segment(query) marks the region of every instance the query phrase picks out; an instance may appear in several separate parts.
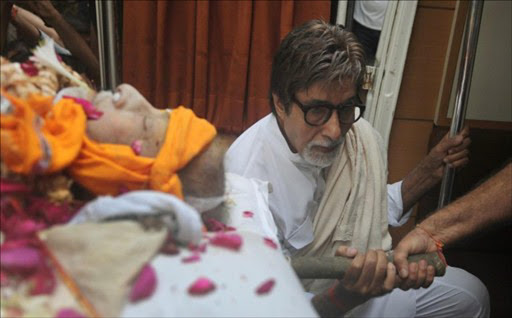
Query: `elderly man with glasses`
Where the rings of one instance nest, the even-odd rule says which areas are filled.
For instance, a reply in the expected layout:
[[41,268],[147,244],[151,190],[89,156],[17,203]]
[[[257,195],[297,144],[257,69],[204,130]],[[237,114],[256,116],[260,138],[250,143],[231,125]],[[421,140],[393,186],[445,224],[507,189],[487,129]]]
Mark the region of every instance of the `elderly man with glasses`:
[[274,218],[283,252],[293,258],[300,256],[340,256],[354,257],[352,265],[342,280],[313,279],[302,281],[305,289],[313,294],[313,305],[322,316],[338,316],[342,315],[392,317],[435,316],[488,316],[489,312],[487,289],[477,278],[463,270],[448,267],[446,275],[433,281],[433,268],[422,261],[419,265],[418,276],[401,279],[392,263],[387,262],[384,251],[391,250],[391,239],[387,225],[401,225],[408,219],[408,211],[419,197],[430,187],[439,181],[439,173],[446,162],[456,167],[467,163],[467,131],[455,138],[445,138],[405,180],[387,188],[387,164],[386,153],[379,135],[362,117],[365,107],[359,98],[359,92],[365,67],[363,49],[352,33],[315,19],[294,29],[284,38],[273,60],[269,98],[272,112],[248,129],[232,145],[225,156],[225,167],[227,171],[270,182],[269,206]]

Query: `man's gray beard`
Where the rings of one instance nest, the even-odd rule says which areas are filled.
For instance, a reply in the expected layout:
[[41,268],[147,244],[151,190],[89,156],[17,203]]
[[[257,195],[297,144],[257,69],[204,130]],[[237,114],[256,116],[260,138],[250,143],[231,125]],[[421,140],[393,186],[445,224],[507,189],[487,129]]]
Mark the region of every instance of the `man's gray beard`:
[[[340,140],[333,142],[319,142],[313,141],[306,145],[304,149],[300,154],[303,159],[310,164],[322,168],[329,167],[333,163],[339,152],[344,141],[343,136]],[[337,148],[331,152],[325,153],[318,151],[314,151],[313,146],[331,147],[335,144]]]

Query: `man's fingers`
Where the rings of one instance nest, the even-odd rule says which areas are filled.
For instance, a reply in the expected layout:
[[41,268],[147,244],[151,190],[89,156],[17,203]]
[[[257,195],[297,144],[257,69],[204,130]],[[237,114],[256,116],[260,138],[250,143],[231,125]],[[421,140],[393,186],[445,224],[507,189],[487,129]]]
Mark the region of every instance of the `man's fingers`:
[[420,260],[418,264],[418,273],[416,281],[413,286],[414,289],[417,289],[423,286],[424,283],[427,275],[427,264],[426,260]]
[[464,150],[469,148],[468,147],[471,145],[471,139],[469,138],[464,138],[463,142],[459,145],[451,148],[451,149],[448,150],[448,154],[453,154]]
[[[377,261],[374,271],[373,279],[370,286],[370,292],[375,295],[380,294],[383,288],[387,277],[388,266],[388,262],[386,254],[381,250],[376,251]],[[392,275],[395,276],[395,273]]]
[[345,273],[344,277],[342,281],[343,285],[349,289],[358,281],[362,272],[366,257],[365,254],[358,254],[353,260],[350,267],[349,268]]
[[400,287],[403,290],[408,290],[414,286],[416,281],[417,281],[418,275],[418,263],[409,263],[409,269],[408,267],[409,274],[408,278],[404,280],[403,281]]
[[356,248],[345,246],[339,246],[335,253],[336,256],[340,256],[352,258],[356,256],[358,252]]
[[444,162],[448,164],[452,164],[455,162],[468,157],[469,155],[469,150],[467,149],[463,149],[465,150],[448,155],[444,158]]
[[369,250],[366,255],[362,270],[358,280],[355,283],[353,287],[361,294],[366,296],[372,291],[373,283],[376,272],[376,268],[378,260],[377,253],[373,250]]
[[385,292],[389,292],[395,287],[396,275],[396,269],[392,262],[388,262],[390,263],[387,263],[386,277],[383,285],[383,289]]
[[408,277],[408,270],[409,264],[407,258],[407,253],[398,251],[395,248],[394,257],[394,263],[396,266],[400,278],[405,279]]
[[428,265],[427,268],[427,273],[425,281],[423,286],[422,287],[426,288],[430,286],[432,283],[434,279],[435,275],[435,270],[434,266],[430,265]]
[[469,126],[466,125],[459,133],[459,135],[463,135],[461,136],[465,137],[469,136],[470,129],[469,131]]
[[469,158],[465,157],[467,158],[464,158],[449,164],[450,167],[457,169],[459,169],[465,166],[469,163]]

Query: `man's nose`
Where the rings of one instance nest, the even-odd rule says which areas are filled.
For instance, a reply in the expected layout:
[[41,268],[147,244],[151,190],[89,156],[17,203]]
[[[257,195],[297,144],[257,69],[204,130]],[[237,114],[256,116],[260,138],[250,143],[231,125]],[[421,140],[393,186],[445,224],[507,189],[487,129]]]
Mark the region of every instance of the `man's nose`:
[[340,123],[337,112],[335,111],[334,111],[328,121],[324,124],[323,129],[323,134],[328,137],[332,140],[338,140],[341,136],[342,131],[341,128]]

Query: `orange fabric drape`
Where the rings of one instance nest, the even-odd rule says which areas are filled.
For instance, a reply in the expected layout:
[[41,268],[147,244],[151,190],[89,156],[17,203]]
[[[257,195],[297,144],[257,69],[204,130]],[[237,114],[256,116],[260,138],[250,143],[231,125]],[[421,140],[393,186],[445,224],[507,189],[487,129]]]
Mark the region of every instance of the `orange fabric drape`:
[[331,1],[268,1],[254,0],[250,1],[126,1],[123,5],[123,80],[135,86],[157,107],[182,104],[192,108],[197,115],[210,121],[222,132],[238,134],[270,112],[268,93],[272,57],[281,40],[293,27],[311,19],[318,18],[329,21]]
[[177,173],[210,144],[216,135],[216,130],[213,125],[204,119],[198,118],[191,109],[179,107],[171,112],[163,144],[156,158],[140,156],[128,145],[99,143],[91,140],[86,136],[86,115],[81,105],[68,98],[63,98],[54,105],[52,97],[33,94],[26,99],[22,99],[11,96],[2,89],[1,93],[11,107],[9,112],[0,114],[0,134],[1,138],[0,151],[2,161],[12,171],[26,176],[34,173],[49,174],[66,169],[75,181],[93,193],[99,195],[116,195],[126,190],[151,189],[173,194],[183,200],[182,184]]

